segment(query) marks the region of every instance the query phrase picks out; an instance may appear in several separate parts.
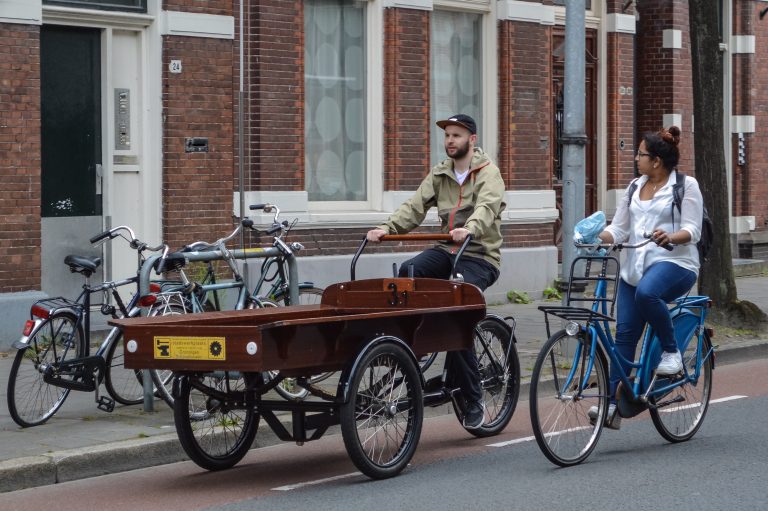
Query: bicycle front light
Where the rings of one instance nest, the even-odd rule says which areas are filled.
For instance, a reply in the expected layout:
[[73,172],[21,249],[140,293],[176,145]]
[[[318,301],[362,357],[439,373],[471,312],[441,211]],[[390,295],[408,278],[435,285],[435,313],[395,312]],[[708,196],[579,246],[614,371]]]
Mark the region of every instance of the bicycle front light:
[[565,329],[566,333],[570,336],[576,336],[579,332],[581,329],[580,325],[576,322],[573,321],[569,321],[565,327]]

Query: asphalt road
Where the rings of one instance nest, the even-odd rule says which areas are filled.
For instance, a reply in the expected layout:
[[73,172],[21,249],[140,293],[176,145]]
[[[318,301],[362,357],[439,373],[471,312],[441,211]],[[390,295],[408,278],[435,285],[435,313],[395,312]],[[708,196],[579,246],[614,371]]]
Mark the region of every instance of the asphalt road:
[[547,462],[532,439],[526,399],[521,401],[510,426],[499,436],[489,439],[470,438],[449,414],[426,420],[419,447],[411,466],[399,476],[385,481],[371,481],[356,473],[337,434],[302,446],[283,444],[252,451],[239,465],[228,471],[209,473],[189,461],[0,495],[0,510],[36,510],[53,507],[58,511],[75,510],[233,510],[415,509],[420,511],[452,509],[523,509],[527,510],[618,509],[672,509],[678,510],[768,509],[768,446],[764,440],[768,415],[768,360],[763,359],[716,368],[712,402],[703,427],[689,443],[669,444],[657,434],[647,414],[623,422],[621,431],[605,431],[595,452],[583,465],[562,470]]

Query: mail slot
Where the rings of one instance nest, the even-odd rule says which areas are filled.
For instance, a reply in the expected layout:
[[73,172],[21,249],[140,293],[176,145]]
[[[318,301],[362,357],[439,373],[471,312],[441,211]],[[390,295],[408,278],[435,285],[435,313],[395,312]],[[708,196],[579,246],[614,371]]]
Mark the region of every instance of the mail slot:
[[185,152],[209,152],[208,138],[206,137],[187,137],[185,140]]

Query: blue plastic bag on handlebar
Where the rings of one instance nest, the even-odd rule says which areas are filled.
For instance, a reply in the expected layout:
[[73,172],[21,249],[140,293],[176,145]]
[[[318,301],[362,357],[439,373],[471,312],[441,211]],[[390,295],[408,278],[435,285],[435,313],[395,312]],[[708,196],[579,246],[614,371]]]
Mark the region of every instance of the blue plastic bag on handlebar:
[[603,231],[606,225],[606,219],[605,215],[602,211],[598,211],[578,222],[574,227],[573,241],[576,243],[583,243],[585,244],[598,243],[599,241],[598,235]]
[[[574,227],[573,239],[575,243],[581,243],[585,244],[600,243],[599,235],[604,229],[606,225],[606,218],[604,212],[598,211],[578,222]],[[605,250],[601,248],[596,250],[587,249],[582,247],[577,250],[577,256],[586,255],[590,253],[604,254]]]

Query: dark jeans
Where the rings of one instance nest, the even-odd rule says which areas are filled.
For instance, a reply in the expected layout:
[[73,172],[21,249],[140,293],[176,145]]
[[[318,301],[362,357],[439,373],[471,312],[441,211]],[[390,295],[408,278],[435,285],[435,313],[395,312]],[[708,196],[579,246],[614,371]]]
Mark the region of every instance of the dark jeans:
[[[688,292],[696,281],[695,273],[671,262],[664,261],[653,264],[644,274],[637,286],[632,286],[620,279],[617,297],[616,349],[621,356],[628,361],[633,361],[637,345],[646,322],[652,327],[659,338],[663,351],[675,352],[677,348],[672,322],[668,310],[667,304]],[[620,379],[620,373],[618,368],[612,366],[610,370],[611,393],[612,397]],[[624,374],[631,370],[629,366],[622,363]]]
[[[466,400],[470,403],[476,403],[482,400],[482,390],[480,384],[480,376],[476,359],[473,350],[449,351],[446,356],[446,366],[448,378],[448,384],[460,388]],[[456,256],[438,248],[430,248],[401,264],[398,274],[401,278],[409,275],[409,266],[413,266],[413,277],[449,279]],[[462,275],[465,282],[475,285],[483,291],[497,280],[499,272],[495,267],[486,261],[475,257],[464,256],[457,263],[456,271]]]

